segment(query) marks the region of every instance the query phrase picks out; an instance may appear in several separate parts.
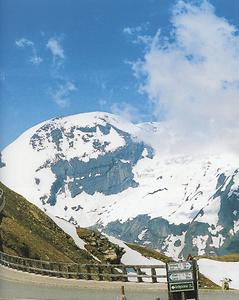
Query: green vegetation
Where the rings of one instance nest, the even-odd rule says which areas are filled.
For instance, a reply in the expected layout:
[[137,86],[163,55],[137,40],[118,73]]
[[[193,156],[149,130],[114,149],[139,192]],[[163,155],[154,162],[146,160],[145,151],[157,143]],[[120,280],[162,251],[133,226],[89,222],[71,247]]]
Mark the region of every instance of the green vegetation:
[[37,259],[53,261],[74,262],[83,263],[96,262],[86,250],[79,249],[75,244],[72,238],[68,235],[51,220],[47,215],[34,205],[30,203],[23,197],[9,189],[0,182],[0,188],[3,190],[6,201],[4,209],[0,214],[0,250],[8,254]]
[[202,256],[198,256],[197,259],[201,258],[205,258],[217,261],[228,262],[238,262],[239,260],[239,253],[233,253],[231,254],[230,254],[222,256],[205,256],[207,255]]
[[201,273],[199,273],[199,284],[200,288],[209,289],[221,289],[221,287],[216,284],[206,277]]

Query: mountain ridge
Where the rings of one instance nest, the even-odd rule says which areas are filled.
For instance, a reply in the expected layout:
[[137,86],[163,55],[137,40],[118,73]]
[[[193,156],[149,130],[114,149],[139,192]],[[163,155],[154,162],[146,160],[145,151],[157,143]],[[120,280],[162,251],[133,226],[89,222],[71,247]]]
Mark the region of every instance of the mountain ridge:
[[[161,156],[153,147],[143,140],[146,131],[152,137],[161,129],[159,124],[132,124],[110,114],[96,112],[76,115],[68,117],[51,119],[30,129],[2,152],[2,162],[6,165],[0,169],[0,177],[4,183],[23,195],[47,213],[67,220],[76,226],[97,228],[106,233],[129,242],[134,242],[159,249],[169,256],[176,258],[185,257],[189,253],[196,255],[211,254],[222,255],[233,252],[238,252],[239,228],[239,174],[239,160],[237,156],[228,153],[206,156]],[[20,153],[20,161],[15,156],[16,152]]]

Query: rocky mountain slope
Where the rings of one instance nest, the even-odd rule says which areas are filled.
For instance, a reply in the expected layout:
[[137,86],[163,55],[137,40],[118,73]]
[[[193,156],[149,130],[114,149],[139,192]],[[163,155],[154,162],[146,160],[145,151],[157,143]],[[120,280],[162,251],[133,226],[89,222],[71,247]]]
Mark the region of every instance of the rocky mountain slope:
[[111,114],[99,113],[89,113],[60,118],[56,118],[42,123],[28,130],[2,152],[0,175],[1,180],[9,187],[21,194],[48,214],[68,221],[78,227],[92,227],[123,240],[149,246],[161,250],[166,254],[175,258],[184,257],[189,253],[196,255],[211,254],[222,255],[239,251],[239,157],[228,153],[212,156],[162,156],[151,146],[145,142],[145,136],[155,141],[160,124],[147,124],[134,125]]
[[[6,201],[5,206],[2,212],[0,212],[0,250],[6,253],[29,258],[63,262],[94,263],[98,263],[100,259],[104,262],[112,262],[118,259],[118,263],[124,252],[120,247],[109,242],[107,238],[98,236],[94,238],[95,243],[103,239],[107,249],[102,249],[102,247],[98,247],[98,252],[93,257],[91,251],[87,250],[88,244],[78,239],[78,241],[67,234],[50,218],[38,208],[34,205],[30,203],[20,195],[12,191],[0,183],[0,187],[4,194]],[[92,235],[94,235],[94,231],[88,231]],[[78,245],[80,241],[82,245]]]
[[121,263],[121,259],[122,257],[125,253],[124,247],[120,247],[116,244],[110,242],[107,237],[101,234],[97,231],[89,230],[91,229],[82,228],[78,227],[77,229],[77,233],[80,238],[85,242],[85,249],[95,257],[102,263],[119,264]]

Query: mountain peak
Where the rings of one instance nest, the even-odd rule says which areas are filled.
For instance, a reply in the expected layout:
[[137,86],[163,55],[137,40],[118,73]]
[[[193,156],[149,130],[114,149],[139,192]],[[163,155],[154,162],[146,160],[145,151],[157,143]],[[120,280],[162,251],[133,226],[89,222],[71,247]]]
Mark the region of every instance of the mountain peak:
[[124,240],[161,249],[170,256],[182,257],[189,251],[195,254],[202,254],[212,252],[220,254],[235,248],[239,230],[238,200],[239,190],[238,160],[227,154],[212,156],[173,156],[162,157],[139,137],[146,135],[150,136],[160,128],[157,123],[150,123],[135,125],[111,114],[100,112],[96,112],[51,119],[28,130],[2,152],[2,161],[6,165],[0,169],[0,178],[8,186],[24,196],[47,213],[65,219],[77,226],[86,227],[95,226],[109,234]]

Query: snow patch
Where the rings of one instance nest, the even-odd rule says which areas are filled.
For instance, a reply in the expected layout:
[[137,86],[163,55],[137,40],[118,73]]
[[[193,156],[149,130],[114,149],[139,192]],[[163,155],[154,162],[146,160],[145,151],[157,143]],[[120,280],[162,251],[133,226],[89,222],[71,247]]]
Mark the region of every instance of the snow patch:
[[204,236],[200,235],[198,236],[193,238],[192,242],[194,246],[198,248],[198,255],[202,255],[205,254],[205,249],[207,245],[207,243],[209,236],[207,235]]
[[163,247],[164,250],[165,248],[165,255],[170,256],[176,258],[180,258],[181,252],[183,250],[185,243],[185,238],[186,232],[185,232],[181,235],[176,235],[178,236],[173,235],[169,235],[164,242]]
[[143,230],[138,236],[138,239],[141,240],[142,240],[144,236],[147,231],[147,229]]
[[222,234],[217,235],[219,236],[214,236],[210,237],[212,238],[212,243],[209,245],[214,247],[216,248],[219,248],[223,245],[226,238],[222,236]]
[[83,247],[87,244],[80,238],[79,237],[76,231],[76,227],[72,224],[68,222],[67,221],[60,218],[54,216],[50,216],[53,221],[66,233],[72,237],[75,243],[80,249],[84,249],[85,251],[85,247]]
[[219,285],[221,285],[221,281],[225,278],[229,278],[233,281],[230,283],[230,287],[235,289],[239,289],[239,282],[238,278],[239,270],[239,262],[221,262],[208,259],[200,259],[198,260],[199,268],[200,272],[203,274],[212,281]]
[[[147,258],[142,255],[138,252],[130,248],[122,241],[114,237],[104,234],[109,240],[111,242],[120,246],[124,248],[125,252],[125,253],[121,259],[121,262],[126,265],[164,265],[166,264],[161,261],[153,258]],[[166,269],[157,269],[156,272],[157,275],[166,275]],[[147,275],[151,275],[151,273],[150,269],[143,269],[141,270],[147,274]],[[150,277],[142,279],[146,282],[152,282]],[[137,278],[129,278],[129,281],[137,281]],[[162,282],[166,282],[166,277],[165,279],[161,279]],[[135,275],[135,272],[131,272],[134,273]]]

